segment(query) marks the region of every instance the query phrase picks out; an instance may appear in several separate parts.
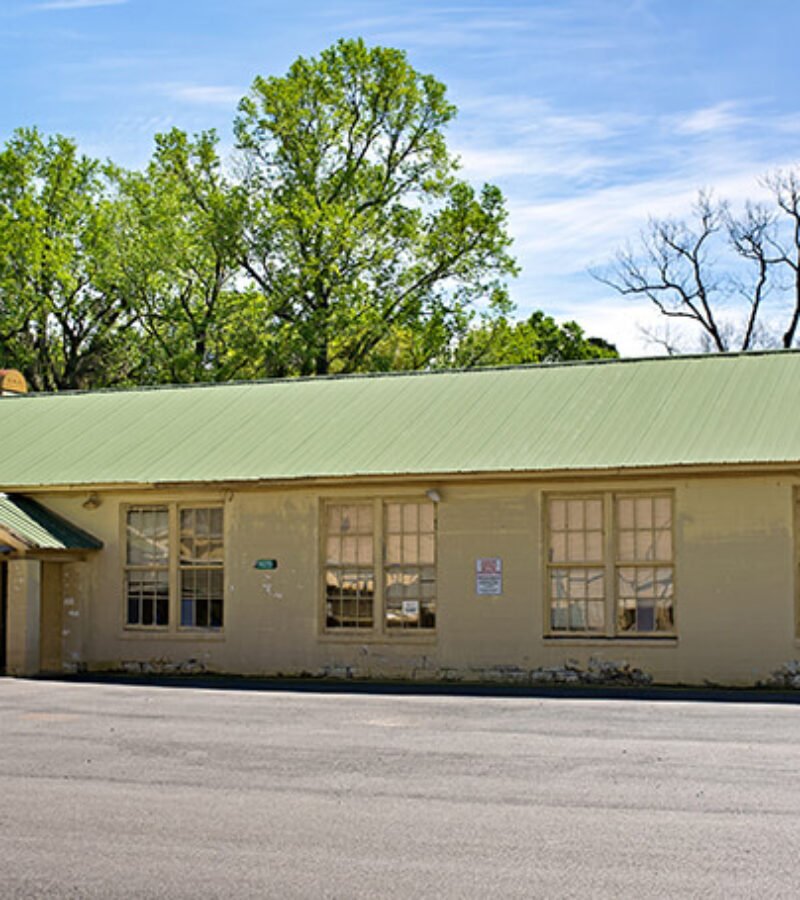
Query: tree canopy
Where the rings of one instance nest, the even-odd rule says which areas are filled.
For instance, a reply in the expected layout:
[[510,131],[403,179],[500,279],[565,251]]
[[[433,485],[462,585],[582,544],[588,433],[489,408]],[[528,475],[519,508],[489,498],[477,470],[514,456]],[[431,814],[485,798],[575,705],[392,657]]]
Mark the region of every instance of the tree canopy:
[[61,136],[45,139],[34,128],[18,130],[0,155],[0,343],[4,365],[21,369],[30,383],[38,390],[52,390],[125,380],[132,361],[123,337],[134,319],[130,299],[122,289],[112,256],[118,208],[109,198],[109,184],[99,163],[78,153],[75,143]]
[[366,47],[361,40],[340,42],[316,59],[298,59],[284,78],[256,79],[249,95],[241,103],[235,131],[244,157],[244,191],[248,201],[245,268],[269,300],[270,325],[284,338],[295,369],[305,374],[393,367],[395,360],[385,352],[396,330],[417,346],[443,346],[464,324],[474,303],[482,300],[488,316],[511,310],[504,279],[515,273],[502,194],[487,184],[479,191],[456,177],[457,162],[447,149],[442,130],[456,113],[440,81],[413,71],[401,50]]
[[440,81],[414,71],[402,50],[367,46],[360,40],[342,40],[313,59],[299,58],[282,77],[256,78],[235,119],[236,150],[224,160],[213,130],[190,136],[179,129],[155,136],[153,158],[141,172],[83,156],[70,139],[21,128],[0,152],[0,362],[21,369],[36,390],[132,384],[482,365],[592,357],[616,351],[604,342],[586,338],[575,322],[560,326],[541,312],[515,324],[507,283],[516,274],[503,195],[494,185],[473,186],[458,176],[459,161],[447,148],[444,131],[457,113]]

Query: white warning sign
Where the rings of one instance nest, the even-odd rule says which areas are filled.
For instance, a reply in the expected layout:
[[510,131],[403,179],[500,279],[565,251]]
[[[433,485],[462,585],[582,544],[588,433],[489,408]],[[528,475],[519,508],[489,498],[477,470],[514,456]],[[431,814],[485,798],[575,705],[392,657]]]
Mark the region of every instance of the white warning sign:
[[481,595],[502,595],[502,562],[501,558],[493,557],[491,558],[476,558],[476,594]]

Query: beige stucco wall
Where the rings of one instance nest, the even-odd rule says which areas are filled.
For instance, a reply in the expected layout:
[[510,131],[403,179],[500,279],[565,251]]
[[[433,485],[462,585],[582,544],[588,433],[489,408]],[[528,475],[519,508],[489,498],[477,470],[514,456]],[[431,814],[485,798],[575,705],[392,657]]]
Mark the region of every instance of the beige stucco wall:
[[[442,483],[438,514],[438,618],[435,638],[330,635],[321,633],[319,509],[323,499],[410,496],[421,499],[430,484],[389,484],[364,488],[324,488],[109,492],[98,508],[85,510],[83,493],[37,495],[40,500],[104,541],[105,549],[64,567],[64,662],[67,667],[113,668],[145,662],[158,669],[180,666],[246,674],[345,673],[381,676],[501,678],[574,659],[585,666],[590,658],[627,661],[649,673],[658,682],[746,684],[765,679],[777,667],[800,656],[795,634],[795,588],[794,511],[796,479],[780,475],[695,476],[683,478],[611,479],[564,482],[532,480]],[[676,638],[667,640],[551,639],[544,637],[542,499],[546,491],[666,491],[674,492]],[[158,635],[125,630],[120,549],[124,504],[167,501],[221,501],[225,507],[226,576],[225,627],[222,634],[173,633]],[[482,597],[475,594],[475,558],[493,556],[503,559],[503,596]],[[12,619],[20,648],[32,655],[11,568]],[[252,564],[261,557],[279,560],[275,572],[256,570]]]

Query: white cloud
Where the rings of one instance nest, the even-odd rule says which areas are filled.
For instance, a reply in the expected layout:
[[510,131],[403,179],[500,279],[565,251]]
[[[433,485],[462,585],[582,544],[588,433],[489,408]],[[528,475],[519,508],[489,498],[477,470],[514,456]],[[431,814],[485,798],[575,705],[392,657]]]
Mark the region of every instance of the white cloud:
[[548,267],[563,272],[578,272],[612,255],[615,249],[626,240],[635,238],[650,216],[661,218],[687,215],[696,199],[698,189],[705,183],[713,188],[714,193],[737,204],[746,198],[761,199],[764,192],[758,181],[764,170],[760,167],[730,172],[713,179],[696,170],[685,176],[646,180],[610,187],[547,203],[510,205],[510,225],[517,250],[548,258]]
[[67,10],[122,5],[127,4],[130,0],[48,0],[32,7],[32,9],[39,10]]
[[729,131],[745,123],[748,119],[734,112],[738,104],[731,101],[726,101],[713,106],[697,110],[680,119],[675,126],[678,133],[694,135]]

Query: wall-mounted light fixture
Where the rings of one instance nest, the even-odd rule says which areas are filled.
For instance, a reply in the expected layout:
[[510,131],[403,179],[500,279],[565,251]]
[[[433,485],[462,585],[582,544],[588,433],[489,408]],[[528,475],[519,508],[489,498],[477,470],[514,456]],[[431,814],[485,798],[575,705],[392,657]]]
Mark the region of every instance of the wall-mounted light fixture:
[[432,488],[426,491],[426,497],[434,503],[439,503],[442,499],[441,495],[438,490]]
[[102,501],[98,494],[94,493],[91,493],[82,505],[86,510],[92,510],[97,508],[101,505]]

